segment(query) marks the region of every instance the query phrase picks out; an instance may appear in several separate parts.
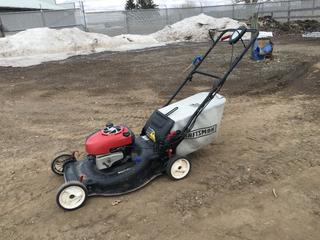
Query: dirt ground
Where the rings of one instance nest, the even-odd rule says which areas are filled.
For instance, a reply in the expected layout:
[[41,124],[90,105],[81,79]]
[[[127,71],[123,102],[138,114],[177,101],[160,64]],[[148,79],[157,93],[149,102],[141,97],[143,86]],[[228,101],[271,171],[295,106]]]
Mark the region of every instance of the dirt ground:
[[[138,133],[151,112],[162,104],[186,74],[182,72],[195,56],[204,52],[208,43],[192,43],[169,46],[157,49],[119,53],[103,53],[71,58],[67,60],[25,68],[0,68],[0,177],[0,239],[135,239],[139,240],[160,239],[205,239],[248,240],[267,239],[296,240],[319,239],[320,231],[320,41],[285,38],[275,39],[275,60],[257,63],[250,62],[248,55],[232,75],[221,92],[227,99],[222,125],[218,139],[207,147],[191,155],[193,166],[192,173],[185,180],[174,182],[164,176],[157,179],[139,191],[119,197],[90,197],[84,207],[74,212],[65,212],[55,204],[56,189],[63,183],[63,179],[50,173],[50,162],[59,152],[77,150],[84,152],[83,143],[86,136],[97,129],[103,127],[106,122],[125,123]],[[213,69],[210,64],[214,60],[218,62],[218,71],[229,61],[226,54],[227,46],[212,56],[204,67],[208,71]],[[180,97],[209,88],[210,81],[203,79],[195,79]],[[113,206],[114,200],[121,200],[120,204]]]

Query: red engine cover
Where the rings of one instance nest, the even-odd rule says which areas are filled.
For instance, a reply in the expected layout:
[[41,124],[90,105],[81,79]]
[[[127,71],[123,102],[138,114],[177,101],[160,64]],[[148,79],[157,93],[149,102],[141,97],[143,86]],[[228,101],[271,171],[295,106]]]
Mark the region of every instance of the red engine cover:
[[99,155],[108,154],[112,149],[132,144],[133,140],[133,136],[130,134],[128,134],[129,130],[128,128],[120,126],[121,128],[119,132],[117,133],[111,133],[107,134],[102,130],[99,131],[88,137],[85,144],[86,152],[91,155]]

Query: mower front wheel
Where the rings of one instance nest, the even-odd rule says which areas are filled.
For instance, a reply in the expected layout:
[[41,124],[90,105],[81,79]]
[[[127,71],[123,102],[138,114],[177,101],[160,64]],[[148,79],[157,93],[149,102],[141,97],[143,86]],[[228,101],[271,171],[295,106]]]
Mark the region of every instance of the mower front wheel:
[[83,183],[76,181],[71,181],[62,185],[58,190],[58,192],[56,196],[56,201],[59,207],[63,209],[68,211],[75,210],[83,206],[88,196],[88,191],[86,187]]
[[166,168],[166,172],[169,177],[173,180],[180,180],[186,178],[189,173],[191,169],[191,162],[186,158],[184,157],[176,156],[170,159],[169,160]]
[[58,156],[52,161],[51,166],[51,168],[52,172],[62,177],[64,170],[63,168],[65,163],[70,160],[74,159],[74,157],[70,154],[63,154]]

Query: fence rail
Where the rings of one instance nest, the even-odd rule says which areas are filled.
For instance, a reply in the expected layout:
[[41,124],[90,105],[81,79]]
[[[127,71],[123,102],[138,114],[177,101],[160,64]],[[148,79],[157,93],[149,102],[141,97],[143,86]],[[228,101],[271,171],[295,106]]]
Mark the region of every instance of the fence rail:
[[207,6],[183,8],[150,9],[142,10],[118,11],[94,12],[85,12],[83,7],[80,3],[80,8],[60,10],[46,10],[22,12],[0,12],[0,22],[5,33],[18,32],[29,28],[42,27],[60,28],[69,27],[78,27],[91,32],[103,33],[112,36],[123,34],[148,34],[159,30],[166,26],[179,21],[185,18],[194,16],[202,13],[214,17],[228,17],[239,20],[248,20],[252,15],[256,13],[260,16],[272,15],[276,20],[283,21],[289,21],[299,19],[320,19],[320,0],[296,0],[292,1],[265,2],[256,4],[240,4],[216,6]]

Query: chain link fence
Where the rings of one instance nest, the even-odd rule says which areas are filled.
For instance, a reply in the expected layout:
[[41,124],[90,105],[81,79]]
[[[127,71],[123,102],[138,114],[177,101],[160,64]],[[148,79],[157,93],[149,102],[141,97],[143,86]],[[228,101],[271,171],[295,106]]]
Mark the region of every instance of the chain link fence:
[[87,19],[87,25],[88,31],[103,33],[112,36],[123,34],[149,34],[157,31],[169,25],[179,21],[185,18],[194,16],[203,13],[210,16],[218,18],[223,17],[228,17],[239,20],[247,20],[256,13],[260,16],[271,16],[275,19],[282,22],[287,21],[301,19],[320,19],[320,0],[299,0],[295,1],[266,2],[257,4],[242,4],[215,6],[208,6],[184,8],[152,9],[123,11],[103,12],[92,12],[86,13]]
[[47,27],[54,28],[77,27],[84,29],[83,17],[80,9],[66,9],[62,10],[47,10],[33,11],[11,12],[0,12],[0,22],[4,33],[14,33],[25,30],[30,28]]
[[192,17],[201,13],[214,17],[228,17],[239,20],[247,20],[256,13],[260,16],[270,16],[279,21],[288,21],[300,19],[320,19],[320,0],[296,0],[292,1],[266,2],[256,4],[242,4],[215,6],[207,6],[183,8],[152,9],[142,10],[118,11],[92,12],[85,12],[82,5],[80,3],[80,9],[52,10],[48,10],[8,13],[0,12],[0,23],[5,33],[12,33],[24,30],[29,28],[42,27],[60,28],[69,27],[78,27],[87,31],[102,33],[112,36],[123,34],[149,34],[157,31],[169,25],[188,17]]

